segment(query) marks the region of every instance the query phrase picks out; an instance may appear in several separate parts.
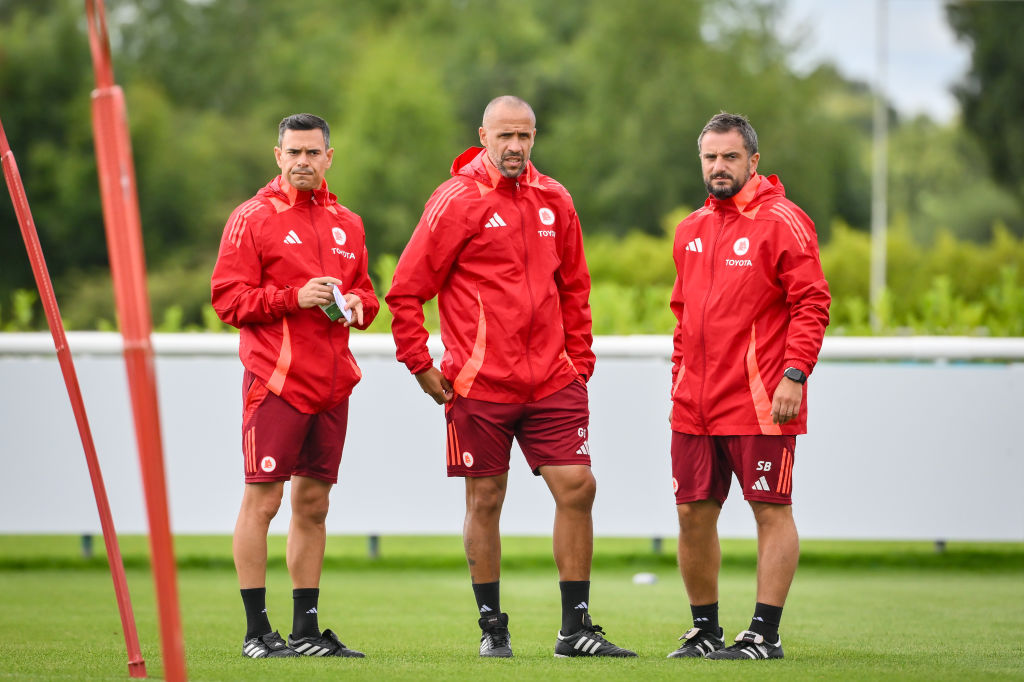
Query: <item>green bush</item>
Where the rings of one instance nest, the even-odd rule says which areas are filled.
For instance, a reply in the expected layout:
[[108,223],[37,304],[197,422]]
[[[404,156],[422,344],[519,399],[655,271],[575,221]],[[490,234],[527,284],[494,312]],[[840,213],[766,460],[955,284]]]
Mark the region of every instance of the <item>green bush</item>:
[[[872,329],[869,296],[870,235],[837,221],[831,228],[831,239],[821,247],[822,264],[833,296],[829,333],[839,335],[906,334],[1024,336],[1024,238],[1018,239],[998,223],[988,244],[958,238],[941,230],[927,246],[916,241],[905,221],[896,220],[889,230],[887,261],[887,288],[874,312],[880,329]],[[593,282],[591,301],[595,335],[670,334],[675,322],[668,305],[675,274],[672,258],[671,229],[659,237],[635,232],[620,239],[605,235],[586,237],[587,258]],[[149,273],[149,290],[155,330],[163,332],[198,331],[229,331],[233,328],[220,322],[209,305],[209,279],[212,263],[172,265]],[[76,329],[114,330],[115,312],[109,277],[97,274],[89,278],[73,278],[57,291],[66,326]],[[20,290],[0,308],[0,330],[23,331],[47,328],[36,291]],[[385,253],[376,259],[370,273],[381,301],[381,311],[368,331],[388,334],[392,319],[383,299],[392,278],[398,257]],[[425,307],[425,325],[435,333],[439,328],[436,299]],[[683,216],[677,211],[665,220],[671,224]]]

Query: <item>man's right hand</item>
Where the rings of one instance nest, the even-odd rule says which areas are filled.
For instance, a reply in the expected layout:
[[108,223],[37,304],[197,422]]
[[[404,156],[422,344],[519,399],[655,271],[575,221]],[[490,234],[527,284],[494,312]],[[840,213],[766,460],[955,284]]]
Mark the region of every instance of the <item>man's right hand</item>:
[[431,366],[430,368],[415,375],[417,381],[424,392],[434,399],[435,402],[440,405],[450,402],[454,398],[454,393],[451,385],[441,372],[435,367]]
[[320,276],[311,279],[299,289],[297,299],[298,304],[301,309],[306,309],[321,305],[328,305],[334,301],[333,290],[333,285],[343,283],[339,279],[327,276]]

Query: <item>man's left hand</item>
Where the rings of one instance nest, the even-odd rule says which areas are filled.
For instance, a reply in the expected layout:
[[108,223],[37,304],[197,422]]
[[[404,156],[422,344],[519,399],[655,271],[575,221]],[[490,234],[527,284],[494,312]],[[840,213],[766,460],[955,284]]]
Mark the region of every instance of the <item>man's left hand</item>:
[[363,323],[363,304],[358,295],[351,293],[344,294],[345,305],[345,309],[352,311],[352,323],[342,318],[342,323],[347,327],[354,326],[361,327]]
[[797,418],[801,407],[803,385],[790,379],[783,377],[774,393],[771,412],[773,424],[784,424]]

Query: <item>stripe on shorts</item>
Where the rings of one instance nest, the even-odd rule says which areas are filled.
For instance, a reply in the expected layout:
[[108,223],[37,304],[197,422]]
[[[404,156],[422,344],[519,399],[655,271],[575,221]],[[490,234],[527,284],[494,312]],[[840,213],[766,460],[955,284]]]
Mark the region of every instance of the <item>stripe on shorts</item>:
[[790,494],[792,485],[793,453],[787,448],[783,448],[783,454],[781,471],[777,485],[776,492],[786,495]]

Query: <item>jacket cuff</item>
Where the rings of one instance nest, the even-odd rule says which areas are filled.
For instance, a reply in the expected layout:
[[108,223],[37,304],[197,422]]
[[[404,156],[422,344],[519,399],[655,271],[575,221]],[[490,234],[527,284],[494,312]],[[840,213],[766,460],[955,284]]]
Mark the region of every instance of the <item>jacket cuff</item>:
[[427,370],[433,366],[433,360],[429,354],[429,352],[424,351],[422,354],[408,360],[404,361],[404,363],[409,370],[411,374],[415,375]]
[[282,289],[277,289],[274,293],[271,302],[271,309],[282,316],[289,313],[294,312],[298,309],[297,299],[298,289],[293,287],[289,287]]
[[813,366],[803,361],[794,359],[785,359],[783,366],[784,370],[793,367],[799,370],[809,377],[811,374]]

